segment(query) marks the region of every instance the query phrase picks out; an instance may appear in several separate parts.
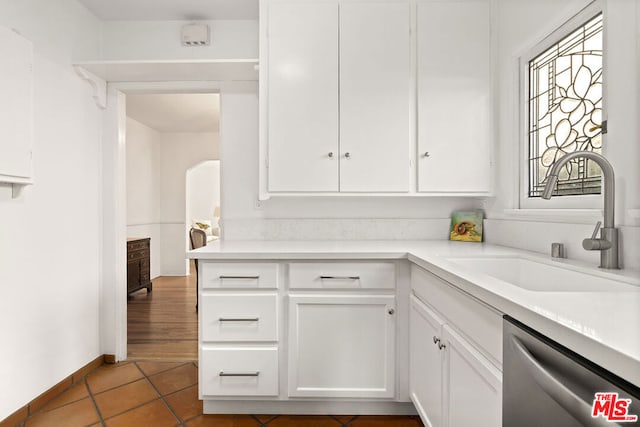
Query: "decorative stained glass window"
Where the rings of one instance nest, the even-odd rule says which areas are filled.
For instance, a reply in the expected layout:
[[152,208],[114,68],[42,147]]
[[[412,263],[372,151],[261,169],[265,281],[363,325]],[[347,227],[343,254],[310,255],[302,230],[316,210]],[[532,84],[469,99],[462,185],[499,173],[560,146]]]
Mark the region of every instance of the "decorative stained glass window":
[[[528,131],[529,135],[529,197],[539,197],[546,183],[548,174],[553,163],[565,154],[581,150],[600,153],[602,145],[603,18],[601,13],[534,58],[529,63]],[[567,163],[560,172],[556,195],[600,194],[601,190],[601,171],[594,162],[581,158]]]

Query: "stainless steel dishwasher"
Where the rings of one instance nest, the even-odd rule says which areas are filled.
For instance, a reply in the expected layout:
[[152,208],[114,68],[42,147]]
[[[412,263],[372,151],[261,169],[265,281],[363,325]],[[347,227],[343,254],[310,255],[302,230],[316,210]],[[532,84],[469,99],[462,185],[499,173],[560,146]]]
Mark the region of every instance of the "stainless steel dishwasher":
[[640,389],[508,316],[504,316],[503,355],[503,427],[532,427],[551,426],[555,427],[594,426],[640,426]]

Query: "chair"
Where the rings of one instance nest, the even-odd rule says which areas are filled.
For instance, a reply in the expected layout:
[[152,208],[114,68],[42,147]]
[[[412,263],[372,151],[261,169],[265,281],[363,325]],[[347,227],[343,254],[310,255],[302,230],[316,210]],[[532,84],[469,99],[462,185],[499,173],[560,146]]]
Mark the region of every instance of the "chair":
[[[191,247],[191,249],[197,249],[206,246],[207,242],[207,236],[204,230],[196,228],[191,228],[189,232]],[[196,296],[197,300],[196,305],[196,311],[198,311],[199,296],[198,287],[198,260],[195,258],[194,262],[196,273]]]

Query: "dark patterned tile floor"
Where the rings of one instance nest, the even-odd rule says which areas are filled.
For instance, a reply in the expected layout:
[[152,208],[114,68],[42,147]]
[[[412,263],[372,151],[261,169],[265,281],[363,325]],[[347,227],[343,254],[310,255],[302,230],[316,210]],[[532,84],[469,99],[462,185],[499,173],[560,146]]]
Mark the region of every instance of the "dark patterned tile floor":
[[96,426],[107,427],[193,427],[202,426],[225,427],[414,427],[424,426],[417,416],[302,416],[280,415],[204,415],[202,403],[198,398],[197,381],[197,364],[193,362],[136,361],[103,366],[90,373],[82,383],[77,384],[48,403],[25,421],[24,427],[76,427]]

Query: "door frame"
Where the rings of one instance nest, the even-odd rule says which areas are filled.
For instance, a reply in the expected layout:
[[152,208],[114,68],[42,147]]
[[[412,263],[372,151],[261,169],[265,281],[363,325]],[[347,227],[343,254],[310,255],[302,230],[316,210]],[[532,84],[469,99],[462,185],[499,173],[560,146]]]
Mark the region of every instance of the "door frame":
[[107,83],[107,104],[104,116],[102,146],[101,224],[102,228],[100,286],[100,323],[101,353],[114,355],[116,362],[127,359],[127,301],[126,278],[126,128],[126,94],[192,93],[221,93],[222,81],[167,81],[165,82],[137,82]]

